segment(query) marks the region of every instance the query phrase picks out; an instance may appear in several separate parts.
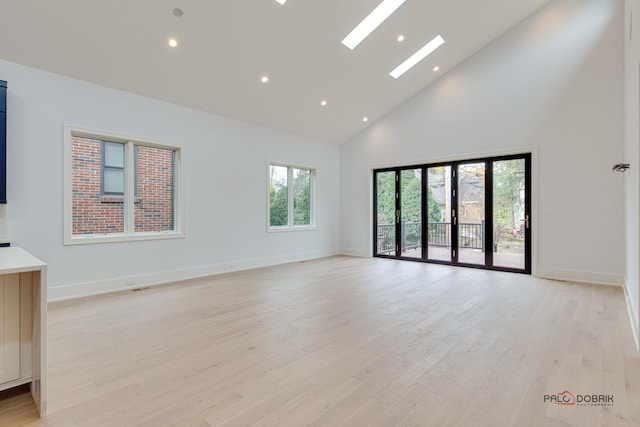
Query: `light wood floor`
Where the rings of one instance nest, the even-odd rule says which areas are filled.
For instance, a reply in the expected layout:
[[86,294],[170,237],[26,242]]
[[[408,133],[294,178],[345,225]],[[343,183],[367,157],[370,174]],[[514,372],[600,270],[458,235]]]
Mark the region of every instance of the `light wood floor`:
[[[39,421],[26,394],[0,401],[0,426],[308,426],[640,426],[640,356],[634,347],[622,290],[618,288],[547,281],[521,275],[390,260],[336,257],[238,273],[51,305],[49,315],[49,418]],[[542,402],[545,394],[555,394],[567,389],[577,394],[614,394],[612,407],[564,407]]]

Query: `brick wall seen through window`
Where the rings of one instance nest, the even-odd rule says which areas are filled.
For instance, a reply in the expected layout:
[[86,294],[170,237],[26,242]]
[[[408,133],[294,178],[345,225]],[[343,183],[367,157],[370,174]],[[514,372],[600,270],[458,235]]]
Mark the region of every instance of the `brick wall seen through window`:
[[[107,234],[124,233],[125,211],[124,196],[116,194],[104,194],[104,183],[103,140],[72,136],[72,235]],[[174,150],[139,145],[135,145],[135,177],[134,232],[158,232],[175,230],[174,217]]]

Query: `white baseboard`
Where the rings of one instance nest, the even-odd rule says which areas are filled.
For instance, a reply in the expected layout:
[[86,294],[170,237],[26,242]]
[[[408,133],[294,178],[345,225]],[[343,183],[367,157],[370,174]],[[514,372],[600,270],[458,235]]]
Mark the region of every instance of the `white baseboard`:
[[623,275],[582,271],[564,270],[550,269],[538,267],[536,277],[549,279],[592,284],[615,286],[624,287],[625,280]]
[[232,272],[264,267],[306,260],[317,259],[341,254],[339,249],[329,249],[327,250],[315,251],[236,261],[191,268],[153,273],[127,277],[120,277],[106,280],[54,287],[48,288],[48,301],[53,302],[109,293],[120,291],[152,286]]
[[640,324],[639,326],[640,318],[639,314],[637,311],[637,307],[633,304],[628,292],[627,283],[625,283],[624,288],[624,292],[630,321],[633,335],[636,344],[636,348],[640,353]]
[[370,257],[370,254],[368,250],[349,248],[341,248],[340,250],[340,254],[343,255],[357,257]]

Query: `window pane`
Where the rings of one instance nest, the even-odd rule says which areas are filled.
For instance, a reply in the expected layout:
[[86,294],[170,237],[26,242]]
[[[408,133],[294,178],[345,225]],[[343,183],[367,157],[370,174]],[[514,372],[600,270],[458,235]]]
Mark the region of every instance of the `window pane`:
[[377,188],[376,199],[377,202],[376,209],[377,235],[376,254],[395,255],[396,237],[396,231],[395,220],[396,216],[395,193],[395,172],[376,172],[376,190]]
[[311,170],[298,169],[294,168],[293,171],[293,193],[294,215],[294,226],[307,225],[311,225]]
[[[72,137],[72,235],[124,233],[124,214],[122,197],[110,197],[102,195],[102,175],[101,171],[102,163],[102,141],[76,137]],[[120,181],[120,188],[123,189],[123,181]]]
[[103,177],[104,181],[103,185],[105,194],[113,194],[122,195],[124,192],[124,169],[113,169],[105,168]]
[[485,163],[458,165],[458,210],[457,214],[458,220],[458,262],[463,263],[485,265],[485,237],[484,232],[485,216]]
[[400,171],[400,177],[401,223],[401,256],[416,258],[422,258],[422,168],[414,169]]
[[135,232],[148,232],[171,231],[175,229],[174,222],[174,157],[175,153],[173,150],[140,146],[136,146],[136,160],[135,164],[136,172],[136,191],[134,205]]
[[451,262],[451,166],[438,166],[428,168],[427,175],[428,184],[427,188],[428,210],[428,231],[427,235],[428,243],[428,259],[433,260],[446,261]]
[[525,269],[525,159],[515,159],[504,161],[493,162],[493,265],[496,266],[521,269]]
[[120,143],[106,142],[104,144],[104,156],[105,154],[104,165],[107,167],[124,168],[124,144]]
[[288,226],[288,196],[287,177],[288,167],[270,165],[270,185],[269,189],[270,205],[270,227]]

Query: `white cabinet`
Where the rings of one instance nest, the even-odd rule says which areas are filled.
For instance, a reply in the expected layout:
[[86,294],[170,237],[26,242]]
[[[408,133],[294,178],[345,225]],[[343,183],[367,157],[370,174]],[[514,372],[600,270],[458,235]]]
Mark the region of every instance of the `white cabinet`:
[[0,276],[0,390],[4,388],[3,385],[17,381],[20,377],[20,279],[19,274],[12,274]]
[[32,272],[0,275],[0,390],[31,382],[32,376],[32,304]]
[[[28,383],[32,397],[41,416],[46,416],[46,309],[47,305],[46,288],[46,264],[19,247],[0,247],[0,390]],[[4,403],[0,400],[0,414]]]

